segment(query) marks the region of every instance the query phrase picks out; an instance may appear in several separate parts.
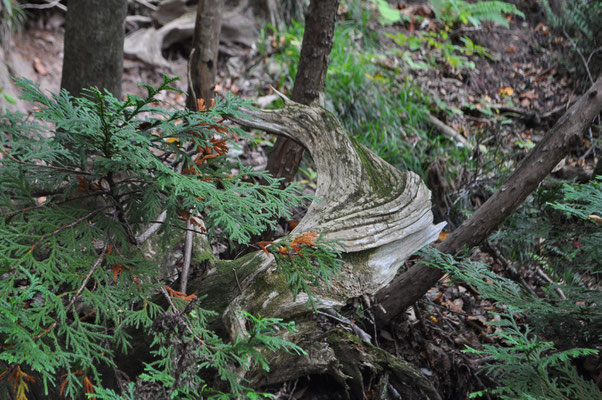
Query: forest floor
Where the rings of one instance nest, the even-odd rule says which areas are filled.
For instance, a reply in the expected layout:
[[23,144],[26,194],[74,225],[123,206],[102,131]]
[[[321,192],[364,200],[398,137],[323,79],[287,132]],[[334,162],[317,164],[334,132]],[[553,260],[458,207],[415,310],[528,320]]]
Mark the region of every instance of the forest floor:
[[[475,68],[452,69],[442,59],[438,68],[405,70],[423,91],[447,104],[447,110],[436,106],[432,113],[447,125],[466,137],[478,137],[474,152],[499,152],[499,168],[511,168],[549,129],[590,83],[576,78],[575,67],[563,64],[559,59],[570,50],[571,43],[547,26],[543,13],[534,2],[527,1],[526,18],[509,17],[510,27],[490,26],[463,32],[476,44],[485,48],[493,58],[470,56]],[[466,345],[476,347],[492,342],[490,321],[492,305],[470,286],[444,279],[407,313],[406,318],[388,330],[383,329],[374,332],[381,346],[420,367],[447,399],[462,399],[468,393],[492,385],[487,376],[475,374],[481,365],[473,358],[462,352]],[[39,13],[29,20],[21,34],[15,34],[4,51],[11,73],[26,77],[40,84],[43,89],[56,92],[60,87],[64,25],[64,14],[56,9]],[[229,91],[257,101],[261,104],[275,101],[270,85],[279,86],[277,67],[257,50],[257,46],[231,42],[223,45],[216,91],[223,94]],[[450,210],[464,192],[464,203],[475,209],[490,195],[491,174],[475,174],[468,170],[455,174],[455,181],[446,175],[448,159],[440,158],[437,163],[439,170],[429,182],[434,193],[440,219],[446,219],[452,229],[461,219]],[[143,94],[140,82],[156,85],[162,81],[162,74],[181,76],[177,87],[186,91],[187,46],[185,38],[163,50],[163,54],[169,65],[158,66],[130,57],[124,61],[123,93]],[[548,283],[546,274],[511,263],[490,243],[473,252],[472,258],[485,263],[495,272],[520,281],[542,296],[541,288]],[[597,157],[591,138],[583,139],[575,152],[564,160],[555,173],[558,178],[581,178],[590,175]],[[320,387],[318,378],[286,384],[282,391],[298,399],[332,399],[338,396]],[[246,162],[259,169],[267,163],[266,149],[271,142],[267,140],[257,147],[247,146]],[[406,22],[383,28],[389,32],[411,35],[415,30],[428,29],[428,25],[418,26]],[[406,15],[432,17],[432,12],[419,3],[404,8]],[[584,372],[602,384],[602,369],[599,363]],[[164,99],[177,106],[183,106],[186,98],[181,94],[171,94]],[[151,16],[153,26],[159,24],[153,14],[138,7],[132,12]],[[130,21],[127,30],[151,26]],[[253,39],[269,42],[271,37],[259,39],[260,21]],[[31,106],[20,103],[19,110],[29,111]],[[398,63],[396,56],[388,54],[389,62]],[[279,43],[267,43],[275,53]],[[285,93],[291,86],[280,86]]]

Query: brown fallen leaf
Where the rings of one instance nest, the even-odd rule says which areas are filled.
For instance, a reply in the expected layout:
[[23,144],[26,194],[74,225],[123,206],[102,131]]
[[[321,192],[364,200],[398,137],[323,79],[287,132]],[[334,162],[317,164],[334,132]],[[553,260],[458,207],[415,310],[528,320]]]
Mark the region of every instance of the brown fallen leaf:
[[594,214],[590,214],[592,215],[588,215],[588,218],[596,222],[597,223],[602,224],[602,217],[599,216]]
[[49,72],[47,68],[45,67],[43,63],[39,57],[35,57],[33,62],[33,66],[35,70],[38,74],[43,76],[48,74]]

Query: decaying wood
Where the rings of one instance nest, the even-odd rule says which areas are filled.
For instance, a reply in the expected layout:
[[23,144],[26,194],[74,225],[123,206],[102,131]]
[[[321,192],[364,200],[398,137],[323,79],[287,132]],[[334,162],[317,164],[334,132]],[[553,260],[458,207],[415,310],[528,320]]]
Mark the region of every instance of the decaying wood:
[[[481,206],[478,210],[443,242],[437,247],[443,252],[454,254],[465,248],[470,248],[477,245],[487,238],[492,231],[525,200],[528,195],[535,189],[569,151],[590,125],[592,121],[602,110],[602,75],[587,92],[566,112],[548,133],[527,156],[498,191]],[[376,296],[383,307],[376,310],[377,322],[383,324],[400,314],[424,295],[443,276],[440,271],[418,263],[398,277],[385,289]]]
[[[315,288],[317,309],[340,308],[352,298],[367,294],[374,294],[390,282],[403,262],[414,252],[437,238],[444,224],[433,225],[429,190],[416,174],[397,170],[350,137],[333,114],[320,106],[305,106],[289,101],[284,109],[272,111],[244,110],[244,116],[236,119],[239,124],[289,138],[303,145],[313,157],[318,174],[316,198],[299,224],[291,233],[293,237],[307,231],[320,232],[326,239],[337,240],[344,246],[342,270],[330,284],[330,289]],[[238,311],[245,311],[266,317],[295,318],[300,333],[292,339],[300,342],[317,334],[315,322],[306,304],[307,296],[301,293],[294,300],[282,276],[275,273],[275,261],[272,255],[259,251],[236,260],[216,262],[208,276],[189,282],[189,292],[194,291],[199,295],[207,295],[202,306],[222,312],[222,327],[234,338],[246,332],[245,324]],[[329,372],[333,377],[347,375],[345,368],[338,370],[324,360],[337,352],[335,346],[322,341],[317,352],[323,356],[302,357],[280,354],[275,357],[283,364],[278,369],[278,380],[288,380],[307,374]],[[391,373],[392,379],[399,383],[404,373],[406,381],[419,383],[414,374],[421,375],[412,366],[404,365]],[[259,375],[253,377],[254,381],[274,383],[274,374],[269,378]],[[427,380],[421,381],[416,393],[429,391]],[[433,394],[427,398],[438,398]]]

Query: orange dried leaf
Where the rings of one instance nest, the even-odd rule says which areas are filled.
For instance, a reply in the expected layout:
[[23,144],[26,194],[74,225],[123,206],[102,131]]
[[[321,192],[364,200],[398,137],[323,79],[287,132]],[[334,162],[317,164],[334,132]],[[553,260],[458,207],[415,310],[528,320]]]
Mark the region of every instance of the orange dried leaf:
[[257,243],[258,247],[266,253],[266,255],[269,255],[269,253],[267,249],[273,242],[269,241],[261,241]]
[[296,238],[291,242],[291,247],[296,251],[294,252],[298,252],[300,251],[302,247],[301,246],[303,245],[315,247],[316,245],[315,241],[317,238],[318,234],[314,232],[307,232],[302,235]]
[[450,233],[444,232],[440,232],[438,239],[441,242],[445,241],[448,237],[449,237]]
[[229,149],[226,142],[226,139],[221,139],[213,138],[209,140],[211,142],[216,153],[220,155],[224,155],[224,154],[228,153]]
[[206,107],[205,100],[202,98],[198,99],[197,100],[197,107],[198,111],[203,111],[209,109],[210,109],[215,105],[215,101],[213,98],[210,100],[210,104],[209,107]]
[[87,180],[83,177],[79,175],[76,175],[76,179],[77,178],[79,182],[78,187],[78,192],[83,193],[88,193],[89,191],[88,184]]
[[187,295],[183,292],[177,291],[166,285],[164,287],[168,292],[170,297],[180,298],[186,301],[190,301],[197,298],[197,296],[193,294],[189,295]]
[[514,90],[512,87],[508,86],[503,86],[505,87],[500,88],[499,93],[503,96],[511,96],[514,94]]
[[285,258],[289,256],[288,251],[289,250],[287,246],[282,246],[278,249],[278,253],[282,256],[285,257]]
[[[88,377],[84,375],[83,382],[83,387],[85,392],[89,394],[91,394],[95,393],[94,387]],[[96,398],[92,396],[88,398],[93,399],[95,400]]]
[[117,281],[121,275],[125,268],[122,264],[116,264],[112,266],[112,271],[114,278],[114,280]]
[[33,62],[33,66],[35,70],[38,74],[43,76],[48,74],[49,72],[48,70],[39,57],[35,57]]
[[36,381],[33,377],[22,371],[20,365],[17,365],[10,373],[8,379],[9,387],[12,383],[13,390],[16,394],[16,400],[27,400],[26,394],[29,390],[27,382],[32,383]]

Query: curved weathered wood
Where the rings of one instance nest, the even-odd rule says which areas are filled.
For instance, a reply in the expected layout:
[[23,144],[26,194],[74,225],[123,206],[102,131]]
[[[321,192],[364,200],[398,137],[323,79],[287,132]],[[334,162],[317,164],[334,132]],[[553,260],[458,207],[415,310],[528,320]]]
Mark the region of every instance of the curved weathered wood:
[[[348,135],[335,116],[324,108],[317,106],[305,106],[287,100],[284,109],[268,111],[248,109],[234,119],[240,125],[287,137],[303,145],[313,157],[318,175],[316,198],[299,224],[290,235],[293,237],[308,231],[319,232],[327,239],[336,240],[344,245],[342,269],[330,283],[330,288],[313,288],[317,309],[343,307],[350,299],[366,294],[374,294],[391,281],[402,264],[412,253],[436,239],[444,224],[433,225],[429,190],[415,173],[397,170]],[[207,295],[205,303],[222,315],[222,323],[233,339],[246,332],[245,322],[237,311],[245,311],[266,317],[295,318],[300,335],[289,339],[302,342],[302,338],[315,331],[315,321],[311,320],[306,294],[300,294],[294,299],[283,277],[275,272],[276,266],[273,256],[259,250],[238,260],[217,262],[208,276],[190,283],[189,287],[199,289],[197,293]],[[278,380],[292,379],[305,374],[325,372],[324,357],[337,349],[325,342],[326,349],[323,357],[302,358],[281,354],[276,357],[285,368],[279,368]],[[409,377],[416,372],[408,367],[401,375]],[[273,383],[273,379],[263,380],[254,375],[253,381]],[[338,370],[328,370],[335,379],[341,375]]]
[[244,112],[251,118],[238,118],[238,122],[249,127],[260,129],[295,140],[308,149],[314,160],[318,175],[316,195],[318,200],[312,203],[306,215],[293,233],[317,230],[325,233],[327,238],[341,240],[348,253],[379,247],[415,234],[428,242],[433,240],[432,217],[430,210],[430,192],[416,174],[396,169],[349,136],[334,115],[327,110],[317,106],[310,107],[297,104],[288,104],[283,110],[270,111],[248,110]]
[[[322,233],[326,239],[337,240],[344,246],[343,268],[330,285],[330,290],[316,288],[318,307],[343,306],[348,299],[368,293],[373,294],[392,280],[398,269],[408,256],[426,244],[435,240],[442,226],[433,226],[430,208],[430,193],[416,174],[397,170],[347,135],[340,123],[332,113],[318,106],[306,106],[290,102],[283,109],[274,111],[244,110],[245,116],[235,119],[239,124],[287,137],[297,141],[308,149],[314,160],[318,174],[316,199],[291,235],[311,231]],[[281,317],[306,312],[306,297],[300,294],[294,302],[281,277],[272,275],[275,263],[272,257],[259,253],[248,262],[256,263],[258,270],[241,284],[241,294],[229,304],[228,325],[236,325],[235,310],[244,309],[250,312],[259,312],[263,315]],[[234,327],[233,336],[238,333]],[[249,268],[246,264],[239,268]]]

